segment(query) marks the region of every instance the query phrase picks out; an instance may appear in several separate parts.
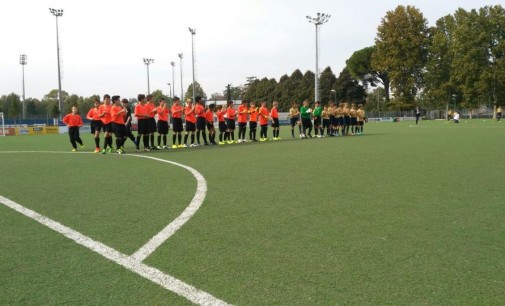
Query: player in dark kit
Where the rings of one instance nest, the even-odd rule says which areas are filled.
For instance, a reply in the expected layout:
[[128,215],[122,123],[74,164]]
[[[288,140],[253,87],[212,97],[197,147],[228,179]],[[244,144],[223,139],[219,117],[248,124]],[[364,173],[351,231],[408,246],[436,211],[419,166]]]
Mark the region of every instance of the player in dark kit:
[[126,127],[125,142],[128,137],[133,143],[134,141],[135,146],[138,147],[138,145],[132,132],[131,128],[131,124],[132,118],[131,109],[128,104],[129,103],[127,99],[122,99],[122,104],[125,109],[125,129]]

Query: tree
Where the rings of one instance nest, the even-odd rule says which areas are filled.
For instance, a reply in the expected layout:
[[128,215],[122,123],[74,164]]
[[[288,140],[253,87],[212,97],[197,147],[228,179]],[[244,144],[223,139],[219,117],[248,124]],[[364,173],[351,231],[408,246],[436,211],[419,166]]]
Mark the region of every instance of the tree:
[[320,97],[322,104],[326,104],[331,100],[333,99],[331,90],[334,88],[337,79],[335,75],[333,73],[330,67],[326,67],[321,74],[320,79],[319,85]]
[[21,110],[21,104],[19,95],[15,94],[16,93],[12,93],[8,95],[5,97],[4,108],[6,108],[7,114],[8,117],[12,118],[16,123],[16,120],[20,114]]
[[312,71],[308,70],[303,76],[302,85],[302,91],[298,101],[301,102],[306,99],[310,100],[308,101],[313,101],[315,98],[314,85],[315,87],[314,81],[315,75]]
[[[202,97],[202,98],[206,99],[207,96],[204,91],[200,84],[196,81],[195,82],[195,97],[198,96]],[[188,98],[192,99],[193,97],[193,84],[190,84],[187,89],[185,95],[185,99],[189,99]]]
[[395,94],[394,108],[401,109],[409,106],[412,107],[417,93],[423,86],[423,77],[427,54],[427,49],[429,41],[427,22],[422,13],[416,8],[412,6],[405,7],[400,5],[393,11],[388,11],[379,26],[377,36],[375,40],[376,44],[376,49],[372,56],[372,68],[381,71],[387,71]]
[[370,46],[354,52],[350,58],[346,61],[346,65],[352,77],[362,82],[366,89],[368,86],[375,87],[379,84],[382,84],[386,93],[386,99],[389,103],[389,91],[390,83],[387,71],[378,71],[372,68],[372,57],[374,52],[376,48],[375,46]]
[[[231,86],[231,83],[230,85],[230,94],[231,100],[239,100],[243,98],[244,86],[241,85],[237,86]],[[222,96],[224,97],[228,97],[228,85],[223,91]]]
[[366,90],[357,80],[353,79],[346,66],[342,71],[339,76],[336,80],[333,88],[336,92],[336,102],[343,102],[362,103],[366,103]]
[[[150,94],[153,96],[153,102],[157,104],[161,99],[163,99],[167,102],[171,102],[171,98],[163,94],[162,90],[157,89]],[[192,88],[191,91],[191,96],[189,97],[192,97]]]

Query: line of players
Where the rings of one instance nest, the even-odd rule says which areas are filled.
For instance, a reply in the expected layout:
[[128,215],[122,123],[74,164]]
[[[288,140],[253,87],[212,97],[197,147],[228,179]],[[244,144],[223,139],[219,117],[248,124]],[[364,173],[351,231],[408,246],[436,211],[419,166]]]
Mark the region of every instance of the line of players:
[[[265,101],[258,108],[255,102],[244,100],[238,109],[234,108],[233,101],[228,101],[227,106],[211,104],[205,107],[201,97],[195,97],[195,104],[191,99],[187,99],[183,107],[179,98],[174,97],[172,106],[168,107],[163,99],[159,101],[159,105],[155,106],[152,95],[139,94],[133,115],[128,105],[128,100],[115,96],[111,97],[105,94],[103,104],[96,98],[93,108],[88,111],[87,118],[91,120],[91,132],[94,136],[95,146],[95,153],[107,154],[112,151],[112,134],[116,135],[116,152],[122,155],[124,142],[128,139],[133,141],[138,153],[142,142],[144,151],[174,148],[195,147],[201,145],[201,137],[204,145],[220,145],[246,142],[246,131],[249,124],[249,141],[254,142],[258,141],[256,137],[258,125],[260,129],[260,141],[268,141],[267,131],[269,122],[271,122],[273,140],[279,140],[279,123],[278,102],[272,102],[272,109],[268,110]],[[358,105],[342,103],[337,107],[332,101],[329,106],[321,107],[320,103],[316,101],[314,109],[309,107],[307,99],[299,109],[297,104],[293,103],[289,113],[291,124],[291,134],[294,139],[294,127],[298,125],[301,138],[311,137],[313,128],[316,137],[324,137],[324,129],[331,136],[362,134],[365,115],[362,105]],[[173,131],[172,146],[167,145],[167,137],[169,130],[169,117],[172,116]],[[135,138],[131,131],[132,115],[136,117],[138,122],[138,134]],[[214,116],[218,119],[219,139],[216,143],[216,129],[214,125]],[[100,134],[103,130],[104,140],[103,149],[100,151]],[[238,138],[235,142],[236,120],[238,127]],[[156,146],[154,142],[156,132],[158,133]],[[158,121],[154,119],[158,114]],[[181,140],[184,132],[184,141]],[[183,125],[183,116],[185,121]]]

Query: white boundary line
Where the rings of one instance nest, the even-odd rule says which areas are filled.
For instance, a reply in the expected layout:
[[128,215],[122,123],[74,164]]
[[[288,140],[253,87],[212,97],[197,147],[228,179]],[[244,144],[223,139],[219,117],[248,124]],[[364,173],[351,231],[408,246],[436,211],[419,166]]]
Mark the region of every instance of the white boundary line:
[[[157,284],[199,305],[230,305],[225,302],[213,296],[163,272],[157,269],[142,263],[142,261],[153,252],[160,245],[186,223],[192,215],[196,212],[203,202],[207,188],[206,181],[200,173],[191,167],[170,161],[152,157],[133,154],[133,156],[151,159],[176,165],[181,167],[190,171],[197,180],[197,191],[190,204],[183,212],[183,213],[168,225],[165,228],[131,256],[122,253],[100,242],[94,240],[74,230],[0,195],[0,203],[42,224],[87,248]],[[0,153],[69,153],[76,154],[73,152],[43,151],[0,151]]]

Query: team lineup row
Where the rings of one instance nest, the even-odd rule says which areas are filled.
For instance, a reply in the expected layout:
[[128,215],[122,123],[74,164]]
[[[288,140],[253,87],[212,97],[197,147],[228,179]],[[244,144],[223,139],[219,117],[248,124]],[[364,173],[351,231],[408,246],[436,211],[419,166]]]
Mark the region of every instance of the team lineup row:
[[[94,136],[95,152],[104,154],[112,152],[112,133],[116,139],[116,152],[122,155],[124,142],[128,139],[133,141],[138,153],[142,142],[144,151],[172,148],[188,148],[188,138],[190,142],[189,147],[201,146],[201,137],[204,145],[220,145],[247,142],[257,142],[256,136],[258,124],[260,128],[260,142],[269,140],[267,134],[269,122],[271,123],[273,140],[280,140],[278,103],[274,101],[269,111],[264,101],[258,108],[255,102],[243,100],[236,110],[232,101],[228,101],[226,106],[211,104],[205,106],[201,97],[195,97],[195,104],[191,99],[187,99],[183,107],[178,97],[174,97],[172,106],[168,107],[164,99],[160,100],[157,107],[153,101],[153,96],[140,94],[133,113],[138,123],[137,127],[138,133],[136,138],[131,131],[132,113],[127,100],[115,95],[111,97],[106,94],[102,103],[96,98],[93,106],[85,116],[91,121],[91,132]],[[366,117],[362,105],[343,103],[337,105],[332,102],[327,106],[322,107],[319,101],[316,101],[313,110],[309,104],[306,99],[300,107],[294,102],[289,112],[292,138],[295,138],[295,127],[298,126],[300,138],[312,138],[312,129],[317,138],[328,136],[361,135]],[[72,112],[64,117],[63,122],[69,126],[69,136],[73,151],[77,151],[77,144],[84,146],[78,130],[83,123],[76,107],[72,107]],[[167,145],[170,117],[172,121],[172,146]],[[219,141],[216,142],[216,129],[213,122],[217,116]],[[100,150],[100,134],[103,130],[104,136],[103,150]],[[236,121],[238,126],[238,138],[235,142]],[[249,140],[245,140],[247,127],[249,125]],[[156,132],[158,133],[156,147],[154,141]],[[181,140],[184,132],[184,141]]]

